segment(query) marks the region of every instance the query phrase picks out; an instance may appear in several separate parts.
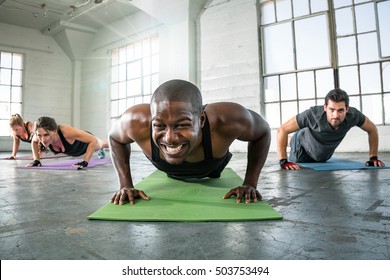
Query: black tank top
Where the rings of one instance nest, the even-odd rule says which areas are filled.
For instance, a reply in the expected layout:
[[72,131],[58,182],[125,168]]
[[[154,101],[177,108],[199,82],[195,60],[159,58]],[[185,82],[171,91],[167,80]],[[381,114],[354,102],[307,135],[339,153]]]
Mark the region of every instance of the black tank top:
[[[67,142],[60,129],[60,127],[58,127],[57,131],[65,150],[63,153],[69,156],[77,157],[82,155],[85,154],[88,146],[88,144],[77,140],[76,139],[72,145]],[[53,149],[52,145],[49,145],[50,150],[55,154],[62,153],[61,151],[57,151]]]
[[28,126],[30,122],[26,122],[25,124],[25,128],[27,133],[27,139],[23,139],[19,136],[17,136],[17,138],[24,142],[26,142],[31,143],[32,141],[33,135],[31,134],[30,133]]
[[166,173],[170,177],[177,179],[190,179],[195,178],[197,179],[209,177],[210,178],[219,178],[223,170],[229,162],[232,156],[232,155],[229,151],[221,158],[213,158],[212,153],[210,126],[206,115],[204,127],[202,129],[202,145],[204,150],[204,154],[205,160],[198,162],[184,162],[178,165],[172,165],[165,161],[160,159],[159,152],[159,148],[155,144],[152,138],[152,126],[150,132],[150,137],[152,149],[152,158],[148,158],[155,167],[160,170]]

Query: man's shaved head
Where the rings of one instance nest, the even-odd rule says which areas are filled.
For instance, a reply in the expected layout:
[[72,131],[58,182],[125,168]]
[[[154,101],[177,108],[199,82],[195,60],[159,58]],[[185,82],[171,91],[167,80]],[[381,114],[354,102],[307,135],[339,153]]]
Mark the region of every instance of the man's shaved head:
[[202,96],[198,88],[193,84],[187,81],[181,80],[170,80],[160,85],[155,91],[153,95],[151,100],[151,104],[160,102],[165,101],[180,101],[191,102],[193,110],[192,114],[199,115],[203,112]]

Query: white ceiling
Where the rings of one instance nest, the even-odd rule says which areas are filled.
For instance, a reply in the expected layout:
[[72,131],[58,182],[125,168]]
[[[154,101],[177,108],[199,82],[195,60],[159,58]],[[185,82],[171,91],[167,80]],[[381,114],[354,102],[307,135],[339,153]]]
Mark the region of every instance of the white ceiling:
[[119,20],[132,14],[139,12],[139,9],[132,5],[130,0],[0,0],[0,22],[39,30],[43,32],[47,27],[60,22],[85,27],[91,30],[97,30],[111,23]]

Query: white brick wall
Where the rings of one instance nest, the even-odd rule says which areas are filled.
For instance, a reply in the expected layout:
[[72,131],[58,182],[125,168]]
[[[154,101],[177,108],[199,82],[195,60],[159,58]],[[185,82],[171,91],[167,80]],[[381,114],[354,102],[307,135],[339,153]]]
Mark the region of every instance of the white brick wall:
[[257,28],[257,18],[255,1],[251,0],[235,0],[233,1],[211,1],[202,15],[200,19],[200,84],[204,99],[204,103],[209,103],[222,101],[236,102],[259,113],[260,111],[259,54]]

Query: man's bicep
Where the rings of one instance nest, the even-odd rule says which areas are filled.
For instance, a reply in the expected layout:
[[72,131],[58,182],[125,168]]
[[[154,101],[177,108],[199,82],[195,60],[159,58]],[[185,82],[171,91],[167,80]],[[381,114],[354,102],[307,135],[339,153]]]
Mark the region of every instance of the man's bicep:
[[377,131],[377,127],[375,125],[369,118],[365,117],[365,120],[362,126],[360,126],[361,129],[369,133],[371,132],[375,132]]
[[298,123],[297,118],[298,117],[294,116],[283,124],[279,129],[281,131],[282,131],[287,134],[292,133],[300,129],[300,127]]

